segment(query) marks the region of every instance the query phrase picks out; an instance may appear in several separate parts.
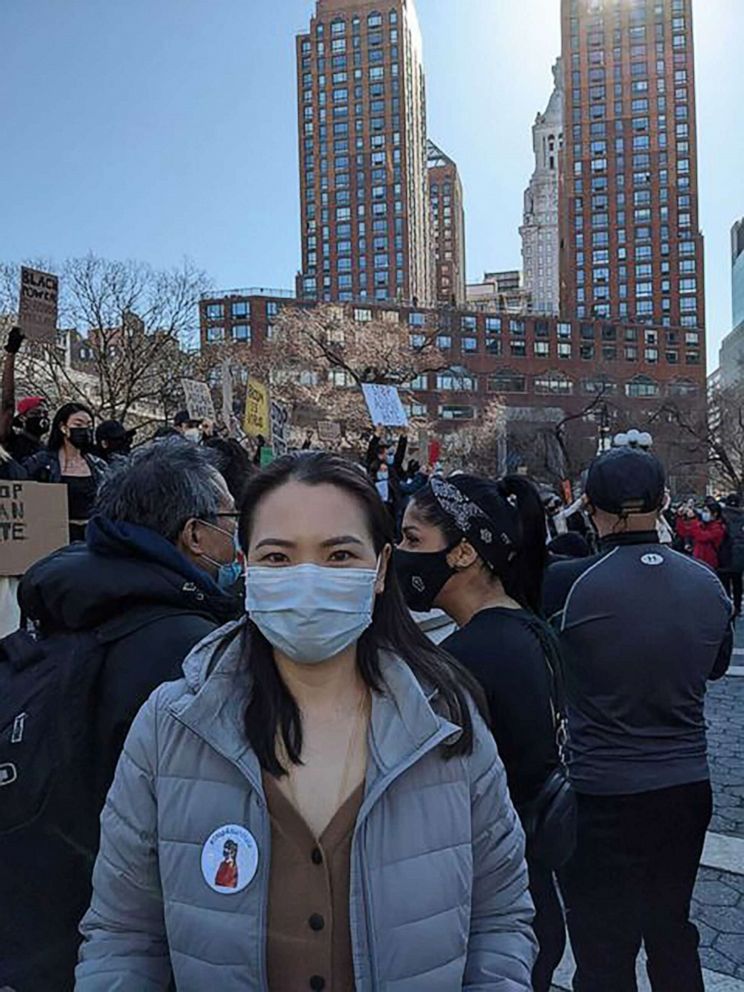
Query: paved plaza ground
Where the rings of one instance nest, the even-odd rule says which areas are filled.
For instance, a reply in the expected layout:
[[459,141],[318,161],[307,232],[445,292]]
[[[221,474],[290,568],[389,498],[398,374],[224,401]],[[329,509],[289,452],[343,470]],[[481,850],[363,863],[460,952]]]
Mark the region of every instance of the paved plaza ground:
[[[740,621],[737,632],[737,646],[729,675],[709,689],[706,707],[708,724],[711,768],[715,797],[714,814],[694,895],[693,916],[701,934],[701,956],[705,970],[706,992],[744,992],[744,622]],[[572,963],[568,953],[556,977],[556,989],[567,990],[571,988]],[[649,989],[642,962],[639,962],[639,990]]]

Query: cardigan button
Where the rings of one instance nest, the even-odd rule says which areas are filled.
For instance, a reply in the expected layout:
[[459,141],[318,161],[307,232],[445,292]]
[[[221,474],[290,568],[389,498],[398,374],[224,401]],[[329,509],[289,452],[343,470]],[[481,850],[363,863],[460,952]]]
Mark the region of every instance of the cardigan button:
[[314,865],[321,865],[323,862],[323,856],[320,848],[317,847],[313,849],[311,855],[311,859]]
[[320,992],[324,989],[326,984],[325,979],[321,976],[315,975],[310,978],[310,988],[315,992]]
[[308,921],[309,925],[312,930],[317,932],[323,930],[325,925],[324,919],[322,915],[316,913],[311,915]]

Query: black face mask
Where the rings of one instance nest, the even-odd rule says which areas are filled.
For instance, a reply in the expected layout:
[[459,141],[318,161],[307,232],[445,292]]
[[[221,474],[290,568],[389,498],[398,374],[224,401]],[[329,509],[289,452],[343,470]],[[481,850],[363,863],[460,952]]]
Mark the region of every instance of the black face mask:
[[69,429],[69,441],[75,448],[84,453],[91,450],[94,445],[93,432],[91,428],[75,427]]
[[50,424],[48,419],[44,417],[26,418],[23,428],[28,434],[36,438],[40,438],[48,432]]
[[396,548],[393,557],[394,567],[406,602],[409,608],[415,612],[428,612],[433,608],[435,600],[449,579],[457,571],[446,562],[449,552],[459,543],[459,539],[456,544],[437,552],[413,552]]

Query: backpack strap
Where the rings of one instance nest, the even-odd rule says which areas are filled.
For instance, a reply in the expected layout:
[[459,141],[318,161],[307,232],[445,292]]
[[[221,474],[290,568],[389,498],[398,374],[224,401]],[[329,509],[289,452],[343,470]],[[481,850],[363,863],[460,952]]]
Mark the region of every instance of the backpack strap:
[[550,674],[551,702],[556,744],[560,761],[563,766],[567,766],[568,721],[565,685],[565,674],[562,655],[556,635],[550,627],[537,616],[520,614],[518,618],[537,638],[541,646],[546,666]]

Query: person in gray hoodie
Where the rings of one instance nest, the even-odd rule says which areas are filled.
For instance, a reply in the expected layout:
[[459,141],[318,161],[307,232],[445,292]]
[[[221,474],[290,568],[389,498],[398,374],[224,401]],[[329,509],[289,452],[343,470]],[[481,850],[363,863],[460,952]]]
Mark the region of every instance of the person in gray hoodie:
[[389,559],[393,541],[390,520],[374,488],[351,463],[327,453],[305,453],[280,459],[249,483],[240,524],[240,542],[247,556],[247,617],[207,637],[184,661],[184,680],[160,687],[141,710],[128,737],[102,817],[92,905],[81,926],[85,938],[76,975],[78,992],[165,992],[173,983],[179,992],[280,992],[298,989],[370,992],[528,992],[536,952],[522,832],[508,795],[503,767],[478,707],[483,701],[477,684],[419,632],[403,602]]

